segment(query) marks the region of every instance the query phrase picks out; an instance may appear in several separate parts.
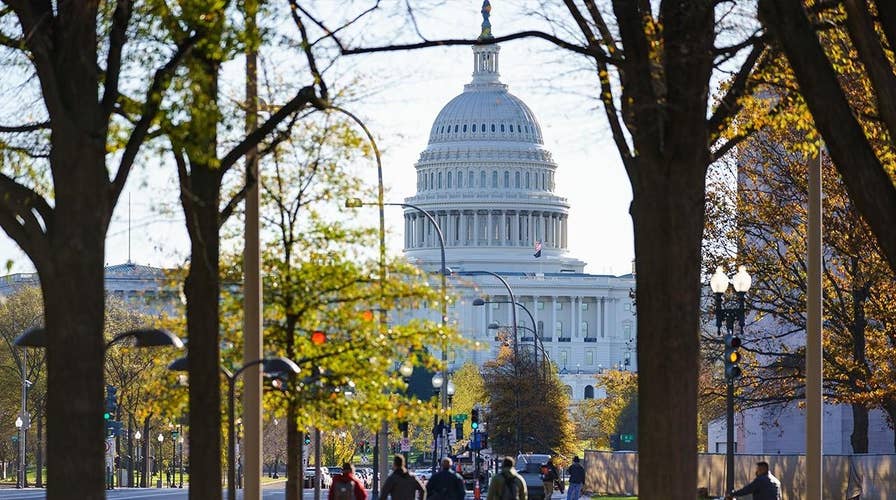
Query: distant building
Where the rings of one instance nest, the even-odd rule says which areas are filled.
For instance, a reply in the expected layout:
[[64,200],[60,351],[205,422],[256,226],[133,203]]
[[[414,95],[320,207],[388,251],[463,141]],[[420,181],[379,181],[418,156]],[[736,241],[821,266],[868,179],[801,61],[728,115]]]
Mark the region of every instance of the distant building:
[[[506,290],[495,277],[464,275],[480,269],[497,273],[511,285],[517,302],[531,311],[532,317],[517,308],[520,342],[530,347],[534,342],[534,330],[543,341],[544,349],[557,368],[574,401],[604,396],[594,388],[597,373],[613,368],[636,370],[636,321],[631,293],[635,286],[635,275],[612,276],[584,273],[585,262],[568,255],[568,202],[556,192],[555,175],[557,165],[544,145],[541,126],[530,108],[499,80],[499,45],[489,43],[473,46],[474,68],[471,82],[439,112],[430,130],[429,142],[416,164],[417,193],[405,202],[420,206],[434,216],[445,236],[446,266],[456,273],[449,280],[451,290],[461,297],[449,310],[449,318],[464,336],[486,348],[448,353],[451,365],[456,368],[468,360],[480,365],[495,357],[499,342],[488,326],[494,323],[509,332],[512,312]],[[417,210],[405,209],[404,251],[407,258],[429,272],[439,272],[441,247],[434,226]],[[398,314],[400,318],[423,317],[438,320],[440,312],[425,308]],[[483,296],[494,302],[476,307],[472,301]],[[492,36],[484,30],[481,40],[487,42]],[[595,230],[599,230],[600,221],[595,219]],[[538,244],[541,257],[534,256]]]
[[[129,263],[104,267],[104,282],[106,293],[123,301],[146,313],[153,314],[163,310],[169,312],[180,299],[180,290],[172,287],[167,277],[165,269]],[[21,286],[39,286],[38,273],[16,273],[0,277],[0,296],[9,295]]]

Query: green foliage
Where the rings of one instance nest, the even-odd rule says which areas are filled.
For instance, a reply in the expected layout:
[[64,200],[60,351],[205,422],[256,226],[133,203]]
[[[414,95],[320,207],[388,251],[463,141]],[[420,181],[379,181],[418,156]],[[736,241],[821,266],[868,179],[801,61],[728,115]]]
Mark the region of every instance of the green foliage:
[[596,376],[595,391],[603,390],[605,397],[581,401],[577,411],[577,417],[579,437],[587,442],[589,447],[599,449],[610,449],[610,435],[624,433],[636,433],[637,425],[637,388],[638,381],[637,374],[632,372],[616,370],[610,370]]
[[[452,406],[455,414],[467,413],[468,417],[463,423],[464,435],[468,441],[472,433],[471,422],[471,412],[474,405],[478,404],[483,407],[487,407],[490,401],[479,366],[468,361],[458,370],[454,372],[452,379],[456,388]],[[484,421],[485,413],[483,410],[480,414],[480,420]]]
[[498,454],[514,454],[518,451],[547,453],[567,459],[577,452],[574,426],[568,411],[570,398],[553,365],[544,378],[531,352],[522,349],[516,357],[511,348],[503,345],[496,359],[486,363],[483,368],[485,387],[491,403],[488,415],[488,429],[490,445]]

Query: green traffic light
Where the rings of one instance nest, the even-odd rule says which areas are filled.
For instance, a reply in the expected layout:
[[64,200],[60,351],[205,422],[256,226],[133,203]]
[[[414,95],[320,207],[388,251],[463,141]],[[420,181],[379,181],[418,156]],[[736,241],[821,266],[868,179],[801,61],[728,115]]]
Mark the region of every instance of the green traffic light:
[[479,423],[474,421],[471,424],[472,429],[477,430],[479,426]]
[[111,418],[111,414],[109,412],[105,412],[104,415],[104,420],[109,420]]

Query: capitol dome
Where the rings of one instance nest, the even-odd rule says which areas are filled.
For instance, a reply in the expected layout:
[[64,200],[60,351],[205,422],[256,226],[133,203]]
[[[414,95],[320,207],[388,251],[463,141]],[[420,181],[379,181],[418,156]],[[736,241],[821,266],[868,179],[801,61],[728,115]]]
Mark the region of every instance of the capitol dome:
[[[557,167],[550,152],[545,148],[541,127],[531,109],[499,80],[499,46],[491,42],[490,26],[485,15],[481,44],[472,47],[474,58],[472,79],[459,94],[445,105],[434,120],[427,145],[415,165],[417,176],[417,193],[405,201],[432,214],[443,234],[449,267],[457,269],[496,267],[508,270],[528,270],[534,262],[545,272],[582,272],[585,263],[567,256],[567,226],[569,206],[565,198],[555,194],[555,173]],[[439,265],[440,245],[438,234],[426,217],[411,207],[405,210],[405,255],[422,266]],[[542,251],[536,262],[533,250],[537,243]]]

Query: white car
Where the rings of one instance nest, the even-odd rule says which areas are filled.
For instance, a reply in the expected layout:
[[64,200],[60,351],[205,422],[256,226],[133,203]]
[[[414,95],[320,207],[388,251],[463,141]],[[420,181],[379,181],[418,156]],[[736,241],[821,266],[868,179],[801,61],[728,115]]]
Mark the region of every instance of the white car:
[[414,475],[418,477],[421,481],[428,481],[432,475],[432,468],[420,468],[413,471]]

